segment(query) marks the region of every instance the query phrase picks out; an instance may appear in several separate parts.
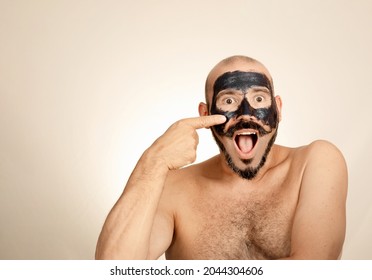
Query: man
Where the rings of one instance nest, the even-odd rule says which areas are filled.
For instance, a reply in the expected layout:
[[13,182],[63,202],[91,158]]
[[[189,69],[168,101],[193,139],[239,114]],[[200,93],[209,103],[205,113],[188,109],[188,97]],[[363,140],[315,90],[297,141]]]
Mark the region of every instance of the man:
[[[164,253],[167,259],[336,259],[340,257],[345,235],[345,207],[347,191],[347,169],[343,156],[336,147],[325,141],[316,141],[306,146],[290,148],[274,144],[281,115],[282,102],[280,96],[275,96],[271,77],[267,69],[259,62],[249,57],[233,56],[222,61],[213,68],[206,81],[206,103],[199,103],[199,117],[180,120],[174,124],[144,152],[128,181],[123,193],[108,216],[98,241],[96,259],[156,259]],[[182,168],[195,160],[198,141],[197,129],[210,128],[220,150],[220,154],[204,162]]]

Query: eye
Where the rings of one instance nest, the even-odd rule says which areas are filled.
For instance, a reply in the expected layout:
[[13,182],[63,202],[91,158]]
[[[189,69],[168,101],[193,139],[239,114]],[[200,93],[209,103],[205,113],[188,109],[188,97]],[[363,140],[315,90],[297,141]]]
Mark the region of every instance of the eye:
[[234,99],[230,97],[231,98],[226,98],[224,101],[225,104],[229,105],[234,103]]
[[216,105],[218,109],[228,112],[237,110],[238,106],[243,98],[244,98],[244,95],[239,92],[233,92],[229,90],[230,91],[225,91],[218,94],[216,101]]
[[259,103],[263,102],[264,101],[264,97],[262,96],[256,96],[255,99],[256,102]]
[[272,98],[270,92],[265,88],[260,88],[262,87],[258,88],[252,88],[248,93],[248,100],[251,106],[255,109],[262,108],[266,108],[271,106]]

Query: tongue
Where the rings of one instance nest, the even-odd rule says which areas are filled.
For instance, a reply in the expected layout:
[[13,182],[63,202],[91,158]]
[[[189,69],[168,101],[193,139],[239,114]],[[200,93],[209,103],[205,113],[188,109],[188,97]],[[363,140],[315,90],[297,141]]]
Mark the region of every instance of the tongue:
[[251,151],[253,147],[253,144],[252,137],[248,135],[239,135],[237,143],[239,148],[243,153],[247,153]]

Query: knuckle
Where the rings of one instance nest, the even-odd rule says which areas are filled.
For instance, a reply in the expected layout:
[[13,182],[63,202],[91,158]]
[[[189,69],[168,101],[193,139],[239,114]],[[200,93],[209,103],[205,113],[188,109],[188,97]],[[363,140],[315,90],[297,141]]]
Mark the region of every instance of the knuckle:
[[177,121],[171,125],[173,126],[171,127],[175,128],[179,127],[181,125],[181,121]]
[[176,123],[180,126],[184,126],[186,124],[186,120],[184,119],[180,119],[182,120],[178,120]]
[[202,127],[206,127],[208,124],[207,120],[205,118],[201,118],[200,121],[200,126]]

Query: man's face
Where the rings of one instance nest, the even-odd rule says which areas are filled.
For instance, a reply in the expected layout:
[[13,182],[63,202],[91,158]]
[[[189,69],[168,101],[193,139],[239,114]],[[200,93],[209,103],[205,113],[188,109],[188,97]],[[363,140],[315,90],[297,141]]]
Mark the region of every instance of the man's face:
[[210,114],[221,114],[226,116],[227,121],[223,124],[214,126],[212,129],[213,135],[219,147],[224,154],[228,165],[241,177],[247,179],[253,179],[264,164],[267,156],[275,140],[279,120],[277,108],[271,83],[265,74],[256,72],[235,71],[231,72],[225,72],[216,79],[213,85],[213,93],[210,110]]

